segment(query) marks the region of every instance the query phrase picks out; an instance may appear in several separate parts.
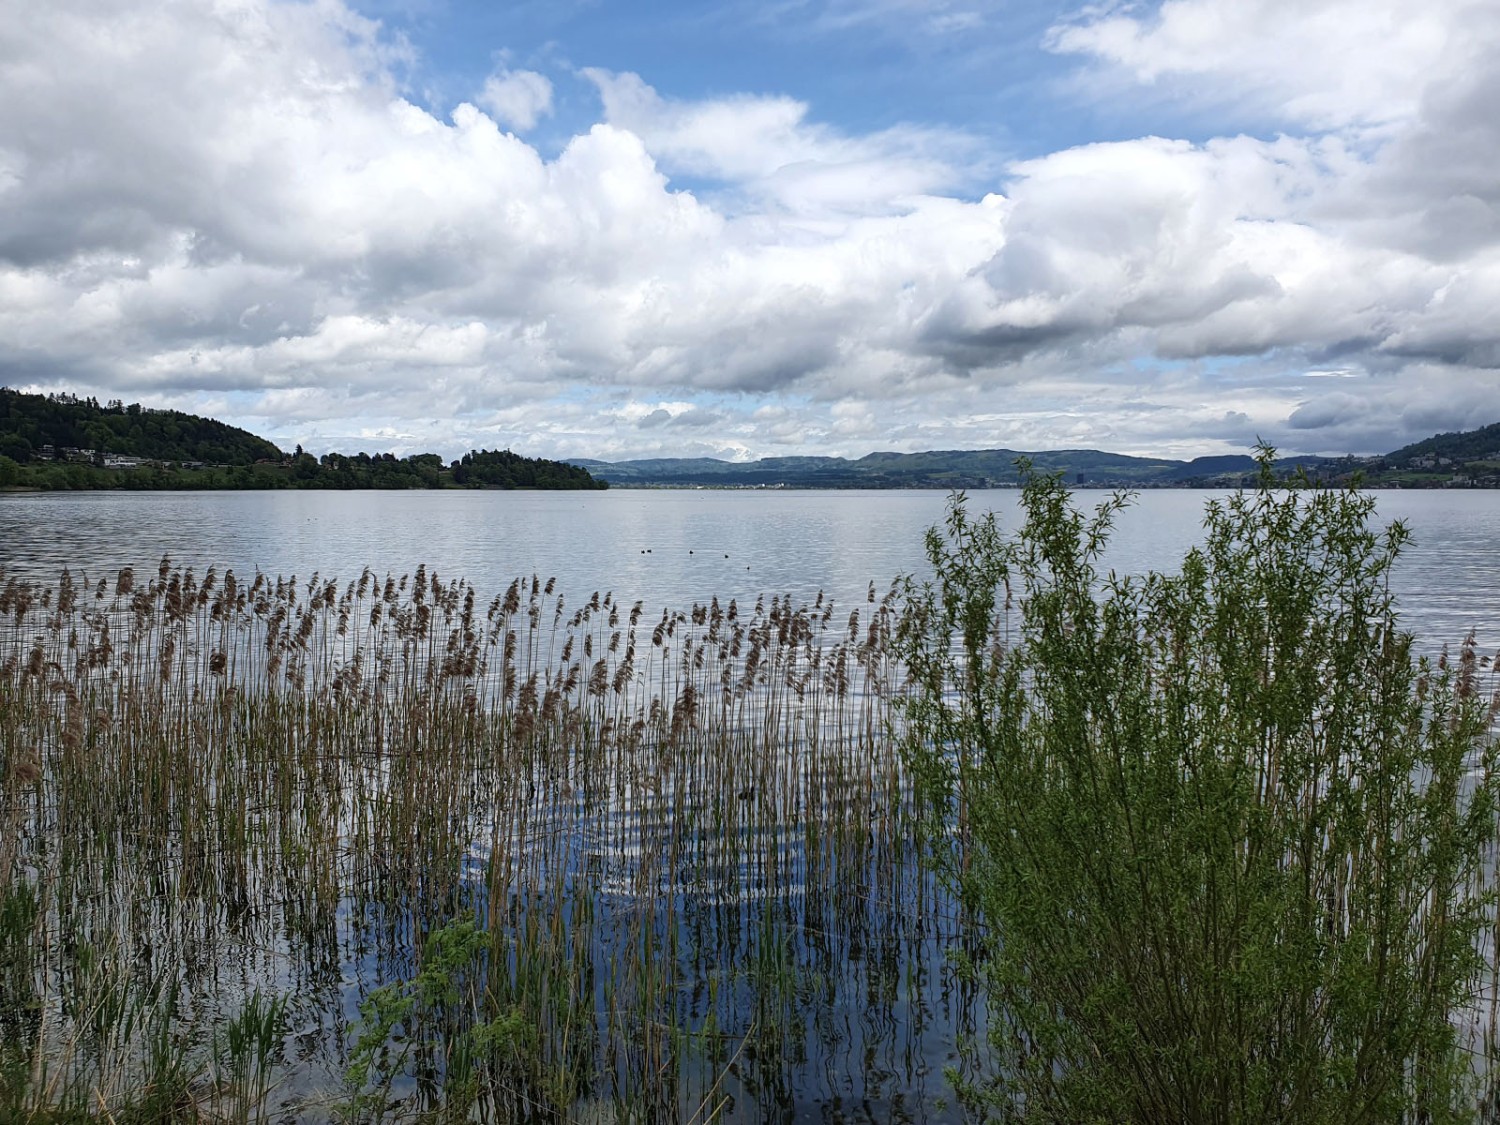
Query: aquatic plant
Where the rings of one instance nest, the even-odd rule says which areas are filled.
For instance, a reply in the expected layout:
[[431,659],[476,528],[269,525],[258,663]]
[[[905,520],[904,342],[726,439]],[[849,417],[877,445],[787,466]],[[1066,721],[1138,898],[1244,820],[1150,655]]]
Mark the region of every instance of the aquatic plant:
[[[22,1121],[72,1110],[129,1117],[146,1090],[172,1091],[176,1113],[245,1121],[279,1113],[375,1119],[392,1113],[544,1120],[606,1112],[616,1120],[768,1119],[809,1096],[867,1099],[872,1106],[921,1105],[925,1054],[902,1056],[911,1035],[936,1035],[956,1016],[947,974],[914,971],[959,924],[909,838],[909,785],[885,726],[901,677],[890,651],[897,609],[891,593],[839,611],[828,600],[709,603],[658,615],[598,593],[576,603],[536,576],[491,596],[428,571],[347,581],[192,571],[163,562],[101,578],[68,572],[52,587],[0,576],[0,927],[0,1017],[21,1031],[2,1055],[0,1099]],[[129,1002],[80,1003],[112,981]],[[170,1046],[179,1070],[162,1074],[152,1044]]]

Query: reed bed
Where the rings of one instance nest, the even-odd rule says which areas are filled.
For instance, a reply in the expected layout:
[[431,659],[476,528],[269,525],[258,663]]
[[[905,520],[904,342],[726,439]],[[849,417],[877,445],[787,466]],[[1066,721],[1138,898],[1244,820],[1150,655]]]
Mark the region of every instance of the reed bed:
[[8,1119],[183,1119],[776,1120],[815,1100],[840,1120],[936,1120],[953,1113],[940,1069],[983,1030],[982,1006],[942,955],[965,931],[918,835],[911,787],[891,732],[904,675],[894,653],[896,589],[849,608],[777,598],[650,614],[607,593],[573,603],[549,581],[521,578],[493,597],[433,573],[306,580],[183,570],[164,559],[155,571],[38,584],[0,577],[0,1115]]

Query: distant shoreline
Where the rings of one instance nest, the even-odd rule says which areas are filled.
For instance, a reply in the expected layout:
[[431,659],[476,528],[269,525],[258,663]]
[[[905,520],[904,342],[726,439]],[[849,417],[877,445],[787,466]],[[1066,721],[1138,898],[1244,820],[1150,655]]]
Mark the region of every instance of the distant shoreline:
[[[112,400],[104,404],[68,394],[36,395],[0,388],[0,490],[73,491],[328,490],[383,491],[477,488],[556,490],[619,488],[745,490],[971,490],[1019,488],[1026,472],[1059,477],[1069,488],[1142,490],[1159,488],[1234,489],[1257,484],[1262,464],[1252,453],[1209,455],[1183,460],[1082,449],[1027,451],[1002,448],[871,453],[856,459],[831,456],[780,456],[736,463],[709,457],[660,457],[609,462],[587,458],[552,460],[503,451],[474,450],[451,462],[436,453],[325,453],[319,458],[298,448],[287,454],[271,441],[216,420]],[[1292,456],[1275,458],[1270,469],[1279,478],[1337,487],[1357,483],[1369,489],[1500,488],[1500,422],[1472,431],[1436,435],[1381,456]]]

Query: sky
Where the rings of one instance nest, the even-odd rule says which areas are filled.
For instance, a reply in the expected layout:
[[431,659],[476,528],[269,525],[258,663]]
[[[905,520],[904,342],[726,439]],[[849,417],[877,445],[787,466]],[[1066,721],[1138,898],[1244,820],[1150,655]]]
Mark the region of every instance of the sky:
[[1218,0],[1077,4],[1048,0],[738,0],[713,5],[592,0],[0,0],[0,384],[27,391],[63,391],[211,415],[316,453],[512,450],[547,457],[859,455],[881,450],[1086,448],[1177,457],[1244,451],[1261,438],[1289,453],[1377,454],[1432,434],[1500,422],[1500,5],[1493,0]]

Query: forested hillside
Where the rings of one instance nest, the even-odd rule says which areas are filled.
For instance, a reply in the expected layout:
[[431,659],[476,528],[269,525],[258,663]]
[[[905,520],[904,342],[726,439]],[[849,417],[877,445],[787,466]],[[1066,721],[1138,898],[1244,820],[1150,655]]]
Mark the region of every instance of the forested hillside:
[[1413,466],[1425,461],[1440,465],[1439,458],[1454,464],[1500,462],[1500,422],[1471,431],[1443,433],[1406,446],[1385,456],[1385,460],[1393,467]]
[[[1023,458],[1040,474],[1059,474],[1068,485],[1099,488],[1238,487],[1254,481],[1255,461],[1249,454],[1207,456],[1185,461],[1075,449],[1025,452],[1005,449],[932,451],[906,454],[877,451],[855,460],[828,456],[773,457],[743,463],[704,458],[661,458],[607,462],[578,457],[570,463],[523,456],[508,450],[474,450],[449,463],[433,452],[398,457],[391,453],[284,453],[267,439],[211,418],[65,394],[36,395],[0,388],[0,489],[429,489],[433,488],[594,489],[610,487],[817,488],[918,488],[973,489],[1016,486],[1021,480],[1016,463]],[[1499,423],[1469,432],[1439,434],[1380,457],[1287,457],[1274,462],[1278,476],[1302,475],[1325,484],[1361,480],[1369,487],[1500,487],[1500,427]]]
[[81,450],[167,462],[197,462],[231,466],[252,464],[259,460],[280,460],[284,455],[274,444],[249,432],[218,421],[170,410],[156,410],[115,400],[102,405],[97,400],[65,394],[43,396],[0,388],[0,454],[22,464],[35,460],[55,459],[62,450]]

